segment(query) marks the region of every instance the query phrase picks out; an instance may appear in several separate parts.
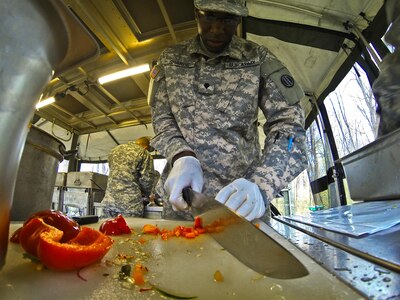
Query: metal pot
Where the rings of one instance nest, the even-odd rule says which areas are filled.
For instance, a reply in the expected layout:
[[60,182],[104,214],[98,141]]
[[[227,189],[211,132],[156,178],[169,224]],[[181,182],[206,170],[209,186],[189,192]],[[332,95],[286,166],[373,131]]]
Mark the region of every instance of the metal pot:
[[22,221],[27,219],[32,213],[51,208],[53,194],[57,172],[59,164],[63,159],[63,154],[65,150],[64,144],[44,131],[32,126],[28,135],[23,152],[19,168],[15,187],[12,207],[11,212],[11,221]]
[[[61,0],[1,0],[0,5],[0,18],[1,22],[0,31],[0,133],[1,140],[0,147],[0,270],[4,264],[8,242],[10,212],[19,163],[28,132],[28,124],[34,113],[34,107],[46,83],[51,79],[53,70],[57,71],[66,70],[68,66],[76,64],[93,52],[87,45],[91,43],[95,45],[95,54],[98,54],[98,46],[86,31],[82,34],[81,25]],[[89,42],[81,40],[86,34],[90,38]],[[72,43],[72,36],[79,39],[78,43]],[[86,52],[81,53],[82,44],[86,46]],[[78,54],[78,57],[71,57],[71,53]]]

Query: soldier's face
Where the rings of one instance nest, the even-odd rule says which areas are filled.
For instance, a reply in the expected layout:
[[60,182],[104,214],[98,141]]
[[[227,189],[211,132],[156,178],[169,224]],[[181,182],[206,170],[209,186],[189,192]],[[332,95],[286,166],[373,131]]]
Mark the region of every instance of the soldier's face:
[[204,44],[208,51],[215,53],[221,53],[230,42],[242,18],[227,13],[210,11],[202,11],[196,10],[196,19],[198,27],[198,31]]

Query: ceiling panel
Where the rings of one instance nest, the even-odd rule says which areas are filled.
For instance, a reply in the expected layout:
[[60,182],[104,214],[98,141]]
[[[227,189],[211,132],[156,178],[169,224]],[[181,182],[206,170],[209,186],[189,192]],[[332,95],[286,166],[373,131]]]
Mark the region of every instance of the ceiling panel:
[[162,50],[166,47],[188,38],[196,34],[193,1],[184,0],[63,0],[93,36],[101,51],[97,57],[78,66],[65,71],[49,83],[43,92],[43,99],[52,96],[56,96],[56,103],[36,111],[37,115],[58,125],[65,129],[81,134],[136,125],[149,124],[151,120],[151,112],[146,100],[149,86],[149,76],[148,72],[100,85],[96,80],[100,77],[118,71],[146,63],[151,65],[153,61],[157,60]]
[[[147,98],[149,83],[149,72],[101,85],[97,81],[99,77],[118,71],[146,63],[151,65],[165,48],[192,37],[198,32],[194,17],[193,0],[63,0],[93,36],[99,47],[100,51],[97,57],[65,70],[50,82],[43,91],[43,99],[54,95],[58,99],[55,103],[36,111],[36,115],[69,131],[81,135],[98,133],[106,130],[116,132],[128,127],[147,128],[151,122],[151,110],[147,103]],[[330,81],[347,55],[342,49],[342,41],[351,34],[357,39],[352,30],[343,26],[343,22],[350,21],[362,31],[369,25],[383,4],[383,0],[357,0],[347,1],[313,0],[247,0],[251,17],[246,20],[243,32],[250,39],[263,44],[269,48],[284,62],[296,77],[308,94],[317,96]],[[328,36],[326,32],[334,32],[338,38],[334,40]]]

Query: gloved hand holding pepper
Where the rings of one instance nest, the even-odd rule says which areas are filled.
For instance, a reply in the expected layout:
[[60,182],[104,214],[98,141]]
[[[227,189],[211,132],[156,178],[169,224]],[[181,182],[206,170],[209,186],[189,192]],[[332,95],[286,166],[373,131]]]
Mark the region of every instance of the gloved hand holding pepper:
[[262,216],[265,212],[265,204],[261,193],[257,185],[243,178],[241,178],[234,181],[220,190],[216,197],[216,200],[224,204],[234,211],[239,215],[246,218],[249,221],[251,221]]
[[[188,208],[188,204],[183,200],[182,196],[182,192],[183,188],[187,187],[191,187],[193,191],[201,192],[203,187],[203,174],[202,169],[200,163],[196,157],[190,156],[186,156],[179,158],[175,161],[172,169],[169,174],[164,186],[166,190],[169,194],[169,200],[174,210],[185,210]],[[199,205],[197,203],[193,203],[193,206]]]

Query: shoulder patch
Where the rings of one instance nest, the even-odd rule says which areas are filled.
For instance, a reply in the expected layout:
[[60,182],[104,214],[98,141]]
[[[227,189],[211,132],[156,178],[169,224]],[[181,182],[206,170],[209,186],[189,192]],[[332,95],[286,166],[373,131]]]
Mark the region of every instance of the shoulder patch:
[[286,74],[282,74],[280,80],[281,82],[285,87],[289,88],[293,87],[295,83],[294,78],[290,75]]
[[268,78],[273,81],[279,90],[286,100],[289,105],[293,105],[299,102],[304,95],[302,90],[288,70],[283,64],[276,60],[265,62],[261,67],[261,76]]
[[160,72],[160,67],[159,69],[158,65],[155,65],[150,72],[150,77],[153,79],[155,79]]

